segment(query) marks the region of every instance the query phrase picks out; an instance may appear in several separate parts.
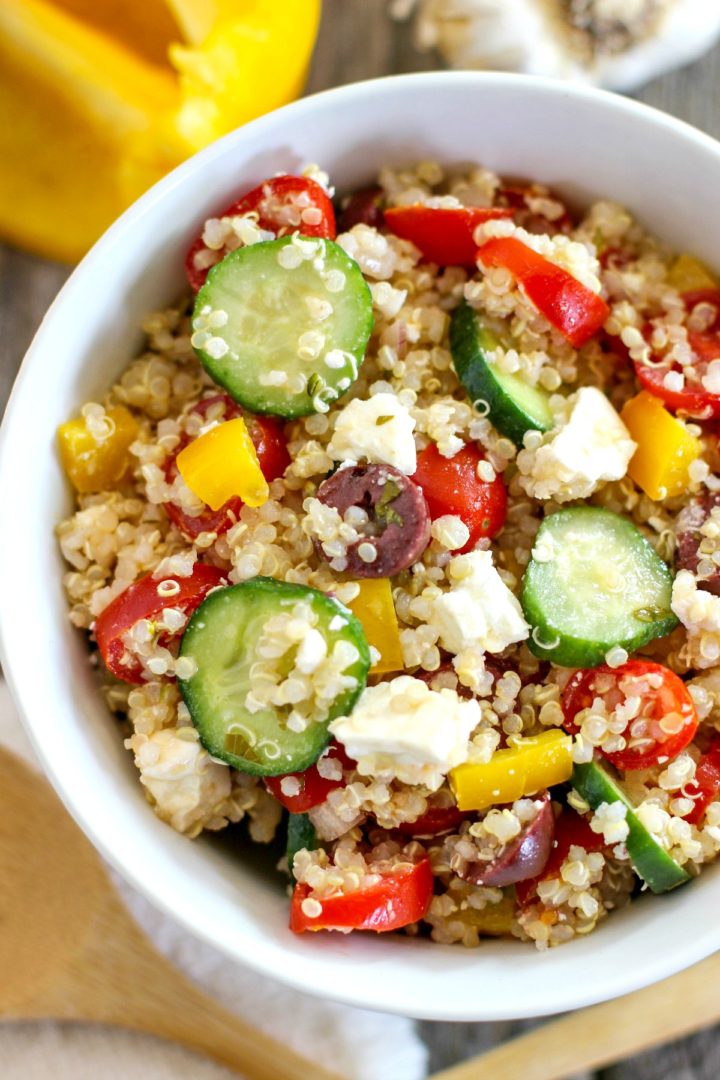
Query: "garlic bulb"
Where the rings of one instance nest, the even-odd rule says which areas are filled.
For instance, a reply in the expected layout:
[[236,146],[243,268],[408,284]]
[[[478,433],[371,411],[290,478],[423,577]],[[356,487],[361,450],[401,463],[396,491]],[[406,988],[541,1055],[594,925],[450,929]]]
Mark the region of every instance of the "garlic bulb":
[[436,47],[452,67],[517,71],[568,78],[617,90],[629,90],[671,68],[690,62],[710,47],[720,34],[720,3],[716,0],[394,0],[392,12],[401,19],[416,11],[416,39],[420,48]]

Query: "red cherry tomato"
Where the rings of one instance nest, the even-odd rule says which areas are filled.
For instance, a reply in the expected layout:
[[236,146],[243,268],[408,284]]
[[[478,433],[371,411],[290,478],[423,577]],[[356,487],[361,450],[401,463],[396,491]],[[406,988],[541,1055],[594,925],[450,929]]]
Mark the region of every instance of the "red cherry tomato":
[[683,817],[692,824],[698,824],[702,819],[709,804],[720,798],[720,739],[717,739],[706,754],[698,762],[694,779],[686,784],[682,794],[694,800],[693,809]]
[[[612,712],[630,696],[640,696],[641,702],[638,715],[628,722],[625,735],[628,744],[625,749],[603,755],[620,770],[638,770],[662,764],[676,757],[691,741],[697,729],[698,719],[693,701],[683,681],[666,667],[650,661],[632,660],[616,669],[603,665],[594,669],[578,670],[568,681],[562,696],[565,729],[573,734],[581,730],[575,719],[580,710],[590,707],[597,696],[601,698],[607,711]],[[635,728],[644,722],[643,732]]]
[[[711,361],[720,359],[720,289],[702,289],[682,294],[686,307],[690,312],[698,303],[710,303],[717,309],[717,316],[711,325],[704,331],[688,330],[688,342],[694,354],[693,373],[673,363],[657,366],[660,357],[653,356],[653,367],[635,361],[635,369],[639,381],[644,388],[657,397],[672,411],[681,411],[691,417],[702,419],[720,418],[720,395],[709,392],[701,383]],[[681,390],[672,390],[665,386],[664,380],[669,371],[684,371],[685,383]],[[652,326],[648,324],[644,331],[645,337],[650,341]]]
[[454,265],[465,266],[474,266],[477,248],[472,236],[478,225],[490,220],[512,217],[512,210],[502,208],[435,208],[417,204],[413,205],[389,208],[384,211],[385,224],[392,233],[415,244],[427,260],[442,266]]
[[[227,395],[222,394],[201,400],[191,411],[205,417],[212,406],[224,402],[224,410],[219,419],[228,420],[240,417],[244,418],[257,453],[260,466],[267,481],[270,482],[283,474],[290,461],[281,424],[273,418],[247,414]],[[194,540],[203,532],[213,532],[220,535],[228,531],[236,521],[244,504],[239,497],[233,497],[215,512],[207,507],[198,514],[192,516],[176,503],[168,502],[163,504],[168,517],[188,539]],[[171,484],[177,476],[177,455],[191,440],[185,436],[167,460],[165,466],[165,480]]]
[[610,313],[607,303],[597,294],[564,269],[538,253],[515,237],[491,238],[479,248],[477,254],[478,263],[489,269],[498,267],[508,270],[534,306],[575,348],[579,348],[591,339],[601,328]]
[[[345,785],[344,778],[330,779],[321,775],[316,763],[305,771],[265,778],[266,789],[287,809],[294,814],[303,813],[324,802],[330,792]],[[355,763],[345,753],[343,748],[337,744],[332,744],[320,759],[337,760],[344,771],[355,767]],[[282,781],[288,778],[297,781],[299,789],[295,795],[289,795],[282,791]]]
[[[282,175],[267,180],[239,198],[217,216],[222,217],[238,216],[252,212],[258,213],[258,226],[279,236],[298,231],[304,236],[334,239],[336,235],[334,210],[329,197],[321,186],[309,178],[289,175]],[[210,266],[197,264],[195,256],[209,252],[201,236],[191,245],[186,258],[186,270],[189,282],[194,291],[198,291],[205,282]],[[312,217],[311,222],[302,218],[305,210],[312,212],[305,217]],[[220,251],[220,258],[228,252]]]
[[538,883],[557,875],[572,846],[579,846],[590,852],[600,851],[605,845],[603,836],[592,831],[588,821],[569,807],[564,807],[555,824],[555,834],[549,857],[541,874],[533,878],[518,882],[515,887],[518,903],[523,907],[535,897]]
[[365,930],[384,932],[395,930],[415,922],[424,917],[430,905],[433,893],[433,875],[429,860],[424,858],[415,864],[384,873],[378,883],[368,888],[319,900],[322,910],[317,916],[310,916],[303,911],[303,903],[311,893],[307,884],[296,884],[291,904],[290,929],[296,933],[323,930]]
[[473,444],[468,444],[451,458],[442,457],[435,444],[430,444],[418,457],[417,468],[412,480],[422,488],[432,520],[447,515],[458,515],[470,530],[470,537],[462,552],[472,550],[480,538],[495,536],[503,527],[507,512],[507,493],[502,477],[498,475],[490,482],[481,480],[477,474],[477,467],[483,456]]
[[[214,566],[196,563],[190,576],[183,577],[168,575],[156,580],[151,573],[136,581],[114,599],[96,620],[94,631],[100,653],[107,669],[120,680],[138,685],[144,681],[142,667],[138,659],[126,650],[122,636],[141,620],[157,618],[165,608],[171,607],[189,615],[199,606],[210,590],[227,583],[225,572]],[[167,582],[174,582],[179,590],[167,595],[167,587],[161,588]],[[161,639],[164,646],[180,634],[168,634]]]

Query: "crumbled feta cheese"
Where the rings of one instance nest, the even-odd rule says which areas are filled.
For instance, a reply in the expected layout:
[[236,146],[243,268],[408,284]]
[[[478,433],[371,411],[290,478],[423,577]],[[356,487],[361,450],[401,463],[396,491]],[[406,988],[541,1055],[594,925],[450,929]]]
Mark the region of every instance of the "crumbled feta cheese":
[[589,497],[602,482],[624,478],[636,447],[620,417],[602,392],[595,387],[584,387],[568,400],[569,413],[565,422],[548,434],[537,448],[521,450],[517,458],[520,485],[532,497],[563,502]]
[[408,411],[393,393],[381,392],[366,400],[355,399],[344,408],[337,419],[334,433],[327,450],[335,460],[353,464],[364,458],[369,463],[391,465],[407,475],[412,475],[416,469],[416,451],[413,433],[415,422]]
[[440,787],[447,772],[467,759],[469,736],[480,721],[480,706],[476,700],[464,700],[452,689],[433,691],[422,680],[404,675],[366,688],[350,715],[338,718],[329,725],[329,729],[351,757],[357,760],[359,774],[398,780],[410,784],[423,784],[433,791]]
[[451,588],[432,602],[432,622],[440,634],[440,645],[456,655],[471,647],[498,654],[509,645],[526,639],[530,632],[517,599],[504,583],[494,566],[491,551],[475,551],[451,560],[448,570]]

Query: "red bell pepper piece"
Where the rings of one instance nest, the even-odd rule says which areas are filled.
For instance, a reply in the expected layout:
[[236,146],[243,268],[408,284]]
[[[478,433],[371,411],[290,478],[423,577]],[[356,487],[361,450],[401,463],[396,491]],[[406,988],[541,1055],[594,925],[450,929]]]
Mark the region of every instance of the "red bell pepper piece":
[[437,208],[418,204],[389,208],[384,211],[385,224],[392,233],[415,244],[422,253],[425,259],[441,266],[456,265],[469,267],[474,265],[477,247],[473,239],[473,234],[478,225],[493,219],[512,217],[513,211],[508,208]]
[[498,267],[510,271],[532,304],[574,347],[579,348],[592,338],[602,326],[609,314],[609,307],[602,298],[570,274],[514,237],[491,238],[477,250],[477,261],[488,269]]
[[377,884],[351,893],[336,895],[318,901],[322,909],[317,916],[307,915],[303,910],[303,902],[311,895],[309,886],[302,883],[295,886],[291,904],[290,929],[299,934],[307,931],[330,930],[371,930],[379,933],[395,930],[415,922],[426,916],[433,894],[433,875],[429,860],[424,858],[414,864],[384,873]]

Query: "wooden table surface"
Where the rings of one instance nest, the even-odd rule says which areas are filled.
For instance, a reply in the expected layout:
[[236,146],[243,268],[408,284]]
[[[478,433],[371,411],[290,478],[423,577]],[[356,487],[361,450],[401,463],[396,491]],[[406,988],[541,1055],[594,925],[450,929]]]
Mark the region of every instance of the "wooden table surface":
[[[386,74],[426,70],[440,66],[438,58],[414,50],[407,25],[394,23],[388,16],[389,0],[326,0],[322,25],[307,92]],[[5,401],[24,352],[44,312],[68,274],[68,268],[0,245],[0,410]],[[695,64],[652,81],[636,95],[642,101],[665,110],[720,138],[720,45]],[[720,1030],[704,1033],[597,1073],[598,1080],[716,1080],[720,1075]],[[428,1022],[421,1025],[421,1034],[430,1049],[432,1070],[455,1064],[525,1028],[529,1024],[457,1024]],[[478,979],[482,979],[482,952],[477,953]]]

